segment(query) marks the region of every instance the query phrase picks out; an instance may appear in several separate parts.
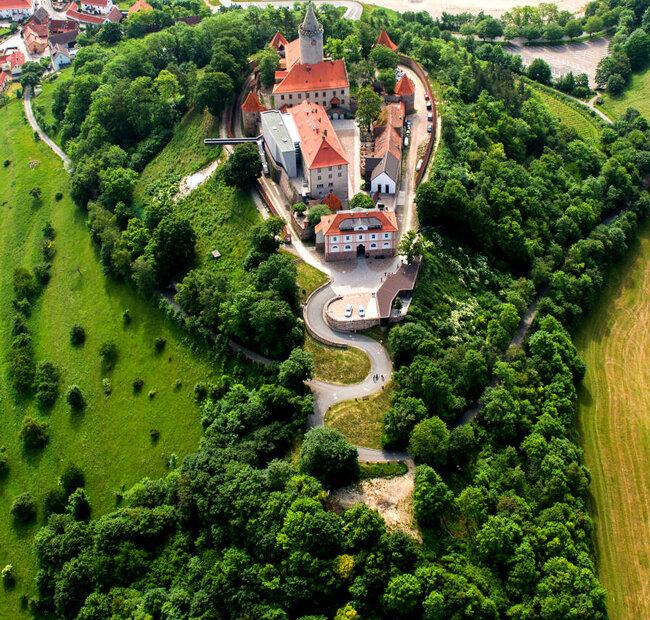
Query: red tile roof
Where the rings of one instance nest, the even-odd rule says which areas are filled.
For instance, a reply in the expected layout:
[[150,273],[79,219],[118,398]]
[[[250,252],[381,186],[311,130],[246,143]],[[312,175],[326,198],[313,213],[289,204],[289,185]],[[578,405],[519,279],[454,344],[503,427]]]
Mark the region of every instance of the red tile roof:
[[341,235],[341,224],[347,220],[353,219],[366,220],[371,218],[378,220],[381,226],[380,230],[383,232],[397,232],[398,228],[395,213],[391,211],[367,210],[362,209],[350,211],[341,211],[335,214],[322,216],[320,224],[316,228],[317,233],[322,231],[324,236]]
[[377,291],[376,296],[380,319],[390,317],[393,303],[397,295],[402,291],[412,291],[415,287],[421,261],[419,257],[409,265],[401,265],[395,274],[389,274],[382,285]]
[[296,63],[300,62],[300,39],[295,39],[285,45],[285,50],[286,68],[289,69]]
[[398,46],[394,44],[387,33],[385,29],[382,29],[375,44],[376,45],[382,45],[394,51],[396,50]]
[[106,21],[110,21],[115,23],[119,23],[122,20],[123,16],[119,8],[114,5],[111,9],[106,17]]
[[28,0],[0,0],[0,10],[23,10],[32,8],[32,2]]
[[75,5],[71,5],[66,14],[69,19],[77,21],[83,23],[87,23],[95,25],[103,24],[105,21],[105,16],[95,16],[80,12],[71,7]]
[[107,7],[109,3],[109,0],[80,0],[81,5],[88,5],[100,7]]
[[280,47],[286,47],[287,43],[286,39],[280,31],[277,31],[273,37],[269,45],[279,51]]
[[0,71],[0,92],[2,92],[6,87],[10,81],[10,76],[6,73],[4,71]]
[[148,11],[153,10],[153,7],[144,0],[138,0],[128,9],[128,13],[131,14],[141,11]]
[[274,85],[273,93],[289,93],[348,88],[349,84],[344,59],[337,60],[326,60],[319,63],[311,64],[295,63],[287,72],[281,83]]
[[260,112],[266,110],[257,97],[250,91],[247,96],[241,107],[242,111],[255,113]]
[[306,165],[309,170],[337,165],[348,164],[345,153],[326,113],[322,106],[308,101],[304,101],[298,105],[288,109],[293,118],[300,136],[300,148]]
[[56,20],[54,19],[49,21],[49,27],[50,33],[59,33],[66,32],[74,30],[79,30],[79,26],[77,22],[75,22],[68,20]]
[[16,65],[17,66],[21,67],[26,61],[25,55],[21,52],[16,51],[10,54],[0,56],[0,65],[7,63],[12,70]]
[[31,33],[35,36],[41,38],[47,38],[48,34],[48,24],[46,23],[41,24],[32,22],[29,22],[23,29],[23,38],[26,38],[27,34]]
[[339,211],[341,209],[342,203],[340,199],[331,191],[327,196],[322,199],[321,204],[324,204],[333,212]]
[[406,74],[403,74],[395,87],[394,91],[396,95],[406,96],[411,95],[415,93],[415,85]]

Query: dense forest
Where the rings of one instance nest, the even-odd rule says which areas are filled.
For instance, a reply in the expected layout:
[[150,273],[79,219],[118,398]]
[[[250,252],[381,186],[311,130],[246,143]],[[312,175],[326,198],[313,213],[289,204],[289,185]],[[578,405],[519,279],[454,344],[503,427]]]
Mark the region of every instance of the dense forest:
[[[307,434],[297,466],[283,459],[313,406],[303,381],[311,375],[311,360],[298,347],[302,339],[293,268],[277,251],[280,221],[271,219],[252,230],[244,280],[235,283],[202,269],[192,269],[195,232],[175,205],[164,179],[149,188],[146,205],[133,202],[133,188],[143,167],[167,143],[179,118],[191,106],[208,106],[217,114],[243,83],[250,55],[264,47],[276,29],[294,33],[301,14],[295,10],[226,10],[192,29],[182,22],[141,39],[128,36],[120,42],[89,41],[75,59],[73,79],[61,86],[54,102],[66,146],[75,163],[74,196],[88,210],[91,234],[99,244],[107,277],[131,279],[145,296],[181,276],[179,302],[201,328],[239,339],[282,361],[257,378],[229,378],[199,391],[204,432],[200,448],[160,480],[144,479],[127,492],[115,512],[90,520],[87,511],[56,509],[36,538],[38,600],[31,601],[35,611],[63,618],[258,618],[268,620],[342,618],[606,618],[605,594],[597,579],[586,499],[590,476],[582,461],[574,425],[576,386],[585,372],[570,337],[606,280],[608,266],[624,253],[650,203],[638,188],[650,168],[650,126],[633,110],[591,144],[561,124],[512,72],[522,65],[498,49],[452,38],[440,22],[423,13],[405,13],[396,21],[379,9],[357,23],[340,20],[335,9],[320,10],[329,46],[350,57],[355,87],[365,84],[372,45],[380,28],[432,71],[443,90],[442,142],[430,179],[418,188],[417,207],[424,233],[417,243],[425,259],[408,321],[389,332],[398,385],[391,410],[385,415],[385,446],[407,447],[418,463],[413,501],[423,543],[400,531],[388,531],[382,517],[362,504],[339,515],[328,509],[326,491],[357,477],[356,451],[334,432],[319,428]],[[540,291],[539,314],[525,346],[507,348],[524,312]],[[457,426],[460,415],[482,394],[484,409],[474,422]]]

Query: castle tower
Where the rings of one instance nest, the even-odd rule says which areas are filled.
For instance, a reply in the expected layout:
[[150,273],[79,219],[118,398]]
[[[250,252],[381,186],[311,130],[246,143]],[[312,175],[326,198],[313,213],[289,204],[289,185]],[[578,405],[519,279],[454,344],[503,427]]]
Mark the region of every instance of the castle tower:
[[324,57],[323,46],[323,27],[317,20],[310,0],[307,9],[304,20],[299,28],[300,48],[300,62],[303,64],[315,64],[323,61]]

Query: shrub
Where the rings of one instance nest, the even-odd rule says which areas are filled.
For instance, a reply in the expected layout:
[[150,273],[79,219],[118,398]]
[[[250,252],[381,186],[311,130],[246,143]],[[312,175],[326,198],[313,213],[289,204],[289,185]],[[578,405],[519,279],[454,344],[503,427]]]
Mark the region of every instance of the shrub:
[[85,329],[80,324],[76,324],[71,327],[70,333],[70,343],[74,346],[79,346],[85,342],[86,336]]
[[[42,230],[44,238],[51,240],[55,239],[55,231],[50,221],[46,222]],[[57,196],[59,195],[58,193]]]
[[148,394],[149,399],[153,399],[155,397],[156,393],[156,391],[154,390],[150,390]]
[[3,446],[0,450],[0,476],[4,475],[8,472],[9,468],[9,461],[8,456],[6,452],[6,447]]
[[13,387],[19,392],[28,393],[34,383],[34,370],[33,353],[29,334],[21,334],[14,339],[7,357]]
[[45,516],[48,517],[52,514],[60,514],[65,512],[66,504],[66,494],[60,486],[47,492],[44,501],[44,508]]
[[[44,261],[51,262],[56,254],[55,243],[52,239],[43,238],[40,243],[41,251],[43,255]],[[37,274],[35,272],[35,276],[39,279]]]
[[102,378],[102,384],[103,390],[106,395],[110,395],[112,392],[112,385],[110,379],[106,378]]
[[174,388],[177,391],[181,389],[182,387],[182,380],[178,379],[175,381]]
[[139,378],[134,379],[132,385],[134,393],[139,393],[142,389],[144,382],[143,378],[137,377]]
[[58,395],[59,387],[59,380],[60,374],[58,368],[50,361],[42,361],[37,367],[35,374],[34,383],[35,397],[41,407],[48,407],[53,405]]
[[11,162],[11,161],[7,159],[8,160],[4,160],[4,167],[6,168],[10,166]]
[[151,436],[152,440],[156,441],[158,440],[160,435],[160,431],[158,429],[154,428],[153,427],[150,431],[150,438]]
[[154,342],[154,346],[156,353],[160,353],[164,350],[166,343],[166,339],[165,339],[161,337],[157,337]]
[[90,516],[90,504],[86,493],[83,488],[78,488],[69,497],[66,510],[75,520],[80,521],[88,520]]
[[79,386],[75,385],[71,385],[68,389],[66,393],[66,401],[71,408],[75,410],[81,410],[85,405],[85,400],[82,392]]
[[131,318],[130,311],[131,310],[127,309],[122,313],[122,321],[124,325],[130,324],[132,319]]
[[26,415],[22,423],[19,435],[20,439],[24,442],[25,446],[32,449],[37,449],[42,447],[47,443],[49,436],[48,424]]
[[102,359],[102,365],[107,369],[113,369],[117,361],[118,356],[118,352],[117,345],[112,341],[106,341],[101,344],[99,350],[99,354]]
[[55,201],[60,201],[63,197],[63,193],[61,192],[57,192],[55,195]]
[[51,278],[50,269],[50,265],[46,263],[43,263],[34,267],[34,276],[37,282],[42,286],[44,286],[48,284]]
[[27,523],[33,520],[36,516],[36,504],[31,494],[26,492],[20,495],[15,498],[10,511],[15,520],[21,523]]
[[59,481],[67,498],[68,496],[78,488],[85,486],[85,476],[82,470],[76,465],[72,463],[69,463],[61,476]]
[[12,587],[15,583],[15,576],[12,564],[8,564],[3,568],[1,572],[3,584],[7,587]]
[[28,269],[21,267],[14,268],[13,277],[13,285],[17,300],[18,299],[33,299],[39,291],[38,283],[32,274]]
[[197,382],[194,387],[194,397],[197,402],[202,402],[207,397],[208,389],[207,385],[203,382]]

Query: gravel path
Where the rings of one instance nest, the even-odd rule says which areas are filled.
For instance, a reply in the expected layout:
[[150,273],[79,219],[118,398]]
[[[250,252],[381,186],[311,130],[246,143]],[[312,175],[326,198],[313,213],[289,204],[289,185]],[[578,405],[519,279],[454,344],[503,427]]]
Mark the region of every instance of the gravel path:
[[41,140],[50,147],[53,152],[63,161],[64,168],[69,171],[71,166],[71,161],[62,149],[48,137],[38,124],[34,116],[31,104],[31,87],[26,87],[24,95],[24,109],[26,117],[33,130],[37,132]]

